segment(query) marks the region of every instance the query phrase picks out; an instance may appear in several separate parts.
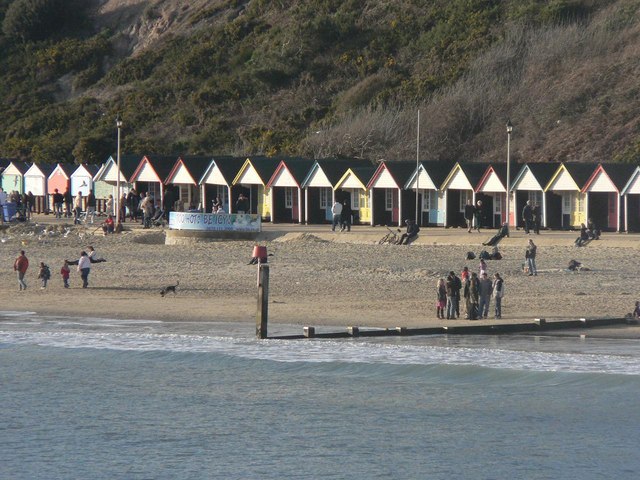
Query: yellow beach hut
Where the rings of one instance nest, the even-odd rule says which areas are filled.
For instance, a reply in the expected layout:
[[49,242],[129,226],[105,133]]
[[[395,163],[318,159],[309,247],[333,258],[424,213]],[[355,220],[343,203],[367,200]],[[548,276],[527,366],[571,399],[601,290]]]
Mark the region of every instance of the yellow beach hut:
[[580,228],[581,224],[587,222],[585,200],[586,194],[582,192],[582,188],[593,172],[596,167],[592,164],[567,162],[560,165],[545,188],[547,195],[546,203],[547,227],[552,228],[572,229]]
[[374,166],[366,166],[362,167],[352,167],[348,169],[334,186],[334,199],[340,201],[349,201],[353,213],[353,224],[367,224],[371,222],[371,210],[370,193],[367,186],[376,169]]

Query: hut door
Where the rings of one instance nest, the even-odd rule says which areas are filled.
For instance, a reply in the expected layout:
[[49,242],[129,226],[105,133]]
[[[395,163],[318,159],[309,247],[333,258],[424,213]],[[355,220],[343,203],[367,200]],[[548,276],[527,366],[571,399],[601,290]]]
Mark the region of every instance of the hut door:
[[609,193],[608,198],[608,228],[616,230],[618,226],[618,222],[617,199],[617,193]]

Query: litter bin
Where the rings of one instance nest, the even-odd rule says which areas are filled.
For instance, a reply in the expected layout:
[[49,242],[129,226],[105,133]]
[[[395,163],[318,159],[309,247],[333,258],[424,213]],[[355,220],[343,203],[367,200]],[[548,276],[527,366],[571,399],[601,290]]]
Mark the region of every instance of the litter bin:
[[4,221],[10,221],[16,213],[17,209],[15,203],[11,202],[8,202],[3,205],[3,215]]

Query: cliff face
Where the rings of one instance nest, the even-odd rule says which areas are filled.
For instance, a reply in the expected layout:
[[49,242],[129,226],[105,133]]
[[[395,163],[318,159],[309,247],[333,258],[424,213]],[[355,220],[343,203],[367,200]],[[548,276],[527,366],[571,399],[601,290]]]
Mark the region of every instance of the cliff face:
[[[514,160],[633,161],[640,153],[640,102],[636,82],[640,60],[640,0],[487,1],[483,0],[400,0],[380,1],[328,0],[321,2],[242,0],[96,0],[90,14],[92,28],[82,34],[22,45],[0,35],[0,103],[5,113],[0,122],[0,156],[42,161],[102,161],[114,150],[114,117],[118,112],[125,120],[124,149],[129,152],[190,153],[339,155],[398,160],[415,158],[416,112],[421,109],[421,154],[424,159],[497,161],[505,156],[505,120],[514,123],[512,153]],[[0,0],[0,13],[11,2]]]

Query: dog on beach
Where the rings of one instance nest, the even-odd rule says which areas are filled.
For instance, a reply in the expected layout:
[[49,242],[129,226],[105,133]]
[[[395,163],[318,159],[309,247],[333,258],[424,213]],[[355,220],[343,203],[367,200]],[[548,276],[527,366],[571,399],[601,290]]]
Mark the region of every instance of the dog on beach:
[[175,285],[170,285],[165,287],[160,291],[160,295],[163,297],[165,297],[165,295],[171,292],[175,295],[176,293],[176,289],[179,284],[179,281],[177,281]]

